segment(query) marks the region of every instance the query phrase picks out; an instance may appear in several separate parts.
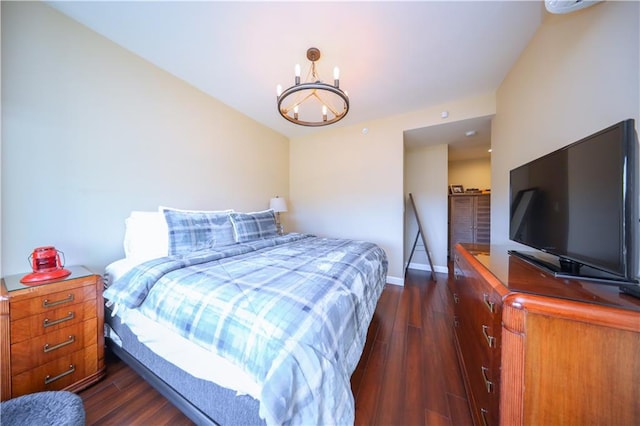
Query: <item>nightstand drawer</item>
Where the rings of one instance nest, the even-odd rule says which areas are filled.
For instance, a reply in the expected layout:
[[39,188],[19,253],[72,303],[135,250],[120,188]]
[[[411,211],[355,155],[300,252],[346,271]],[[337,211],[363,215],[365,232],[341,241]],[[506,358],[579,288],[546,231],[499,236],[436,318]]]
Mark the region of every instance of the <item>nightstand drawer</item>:
[[94,277],[87,277],[77,282],[78,287],[66,289],[58,292],[53,291],[56,285],[52,284],[39,288],[40,291],[33,293],[32,297],[23,297],[18,300],[10,300],[11,320],[13,321],[36,314],[45,313],[53,309],[57,309],[67,307],[88,300],[96,300],[96,281]]
[[89,300],[82,303],[53,309],[47,312],[23,318],[19,320],[11,322],[11,335],[13,344],[17,343],[79,323],[91,318],[95,318],[97,314],[95,300]]
[[14,376],[23,372],[37,367],[58,358],[79,350],[86,346],[96,345],[97,341],[97,322],[94,318],[81,323],[73,325],[27,340],[11,345],[12,366],[11,371]]
[[38,391],[53,390],[59,390],[65,388],[90,376],[94,375],[98,372],[97,357],[98,345],[94,345],[57,359],[39,367],[12,377],[12,396],[15,397],[21,395]]

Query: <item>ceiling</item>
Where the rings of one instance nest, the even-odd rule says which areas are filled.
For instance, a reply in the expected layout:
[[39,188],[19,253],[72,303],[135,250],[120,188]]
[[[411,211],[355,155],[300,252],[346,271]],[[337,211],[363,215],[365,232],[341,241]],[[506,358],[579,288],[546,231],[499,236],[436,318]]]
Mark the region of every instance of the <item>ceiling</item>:
[[[347,126],[387,116],[409,112],[495,91],[542,21],[545,6],[539,1],[521,1],[321,2],[122,1],[46,2],[56,9],[132,52],[261,123],[289,137],[296,137],[324,129],[298,126],[283,119],[277,112],[275,88],[278,83],[286,87],[293,83],[293,67],[297,62],[307,69],[306,49],[313,46],[320,49],[322,56],[317,64],[320,77],[330,82],[334,65],[340,67],[340,85],[350,96],[350,110],[346,118],[332,126]],[[435,131],[441,143],[460,138],[458,125],[454,125],[448,135],[446,125]],[[406,133],[412,146],[434,136],[426,128]],[[491,119],[485,117],[485,123],[472,123],[484,129]]]
[[448,144],[448,157],[449,161],[461,161],[482,158],[490,158],[491,136],[491,116],[485,116],[422,128],[410,130],[404,132],[404,142],[407,150],[411,150],[427,145],[433,145]]

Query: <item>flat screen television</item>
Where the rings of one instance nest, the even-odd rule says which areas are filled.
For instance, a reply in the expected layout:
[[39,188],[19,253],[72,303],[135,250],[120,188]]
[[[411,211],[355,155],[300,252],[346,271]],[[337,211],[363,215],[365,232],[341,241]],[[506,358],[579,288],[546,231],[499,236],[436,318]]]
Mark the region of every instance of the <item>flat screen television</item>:
[[561,277],[586,279],[609,284],[619,284],[623,290],[638,291],[639,244],[639,172],[638,143],[634,120],[627,119],[514,169],[510,173],[510,239],[553,256],[541,256],[517,250],[512,252]]

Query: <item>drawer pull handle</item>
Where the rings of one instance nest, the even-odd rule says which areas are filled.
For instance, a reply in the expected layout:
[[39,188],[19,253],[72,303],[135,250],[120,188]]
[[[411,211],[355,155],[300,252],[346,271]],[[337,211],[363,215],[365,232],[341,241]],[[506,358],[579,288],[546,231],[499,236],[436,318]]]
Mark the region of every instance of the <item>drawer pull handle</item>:
[[486,388],[488,393],[492,393],[493,391],[493,382],[489,380],[486,373],[488,372],[488,368],[484,367],[481,367],[482,376],[485,383]]
[[51,307],[70,302],[74,301],[74,296],[73,294],[69,294],[66,298],[58,301],[51,302],[47,299],[46,298],[43,302],[43,307],[46,308]]
[[481,411],[481,417],[483,425],[484,426],[488,426],[489,423],[488,422],[486,418],[487,413],[488,415],[488,410],[484,408],[481,408],[480,413]]
[[67,316],[64,317],[56,320],[51,321],[47,318],[46,317],[43,321],[43,325],[44,327],[48,327],[67,321],[74,319],[75,315],[74,312],[68,312]]
[[47,385],[63,377],[73,373],[75,372],[75,367],[72,363],[69,367],[69,370],[66,371],[56,376],[52,377],[49,375],[46,376],[44,380],[45,385]]
[[494,311],[494,303],[489,300],[489,295],[485,293],[483,293],[483,299],[485,304],[490,312],[493,313]]
[[460,299],[459,298],[457,294],[455,293],[453,293],[453,298],[455,303],[458,304]]
[[486,340],[488,345],[490,348],[494,347],[495,341],[495,337],[488,335],[488,333],[487,332],[489,327],[485,325],[482,325],[482,332]]
[[51,346],[48,343],[44,345],[43,350],[44,354],[55,350],[75,342],[75,336],[71,335],[70,334],[69,339],[61,343]]
[[454,326],[455,328],[459,327],[459,323],[458,318],[457,316],[454,316]]

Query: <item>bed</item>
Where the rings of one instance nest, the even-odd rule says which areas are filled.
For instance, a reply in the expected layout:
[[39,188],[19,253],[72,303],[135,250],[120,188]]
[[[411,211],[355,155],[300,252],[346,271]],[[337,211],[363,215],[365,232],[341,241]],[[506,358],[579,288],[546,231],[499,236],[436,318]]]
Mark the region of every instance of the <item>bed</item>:
[[368,328],[386,280],[387,260],[383,249],[369,242],[319,237],[296,233],[277,235],[274,211],[243,213],[230,211],[200,212],[161,208],[159,212],[132,213],[126,222],[125,258],[110,264],[105,271],[106,331],[108,347],[161,392],[197,424],[353,424],[355,413],[350,378],[362,354]]

